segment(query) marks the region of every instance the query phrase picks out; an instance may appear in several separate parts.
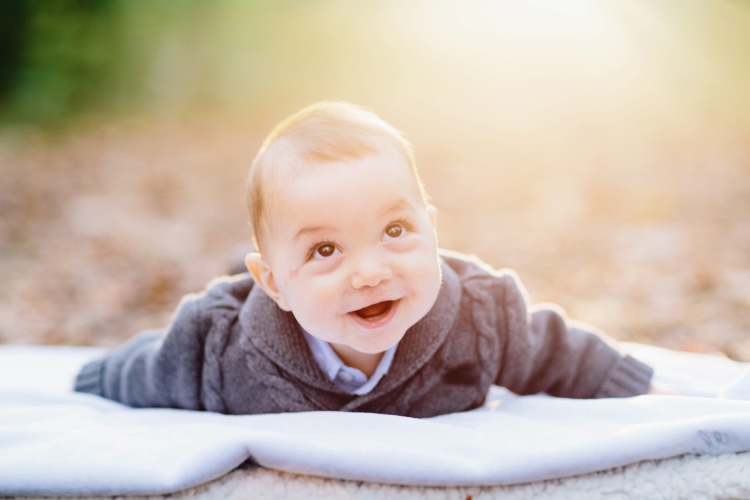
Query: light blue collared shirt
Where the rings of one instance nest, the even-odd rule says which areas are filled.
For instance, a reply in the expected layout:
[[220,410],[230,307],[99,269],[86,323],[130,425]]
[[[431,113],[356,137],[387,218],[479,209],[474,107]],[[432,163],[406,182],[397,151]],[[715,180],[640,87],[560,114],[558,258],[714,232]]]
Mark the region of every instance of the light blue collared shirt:
[[349,394],[360,395],[368,394],[389,370],[396,350],[397,344],[388,349],[384,354],[372,376],[368,379],[362,371],[346,365],[327,342],[317,338],[302,329],[303,334],[310,348],[314,358],[323,371],[336,387]]

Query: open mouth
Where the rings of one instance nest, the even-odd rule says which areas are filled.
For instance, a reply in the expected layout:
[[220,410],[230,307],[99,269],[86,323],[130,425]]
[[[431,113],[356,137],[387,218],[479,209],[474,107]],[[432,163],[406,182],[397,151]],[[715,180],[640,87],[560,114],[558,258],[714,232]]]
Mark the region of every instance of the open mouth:
[[370,321],[374,321],[388,314],[394,303],[393,301],[383,301],[352,312],[363,319]]

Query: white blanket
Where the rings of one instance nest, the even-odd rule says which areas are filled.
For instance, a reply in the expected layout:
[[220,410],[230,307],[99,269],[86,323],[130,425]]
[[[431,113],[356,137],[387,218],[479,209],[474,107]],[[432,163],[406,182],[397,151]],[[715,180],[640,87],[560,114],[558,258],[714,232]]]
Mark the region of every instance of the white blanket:
[[729,387],[728,396],[747,397],[748,366],[718,357],[678,353],[631,344],[634,354],[657,368],[657,378],[694,396],[648,396],[626,399],[577,401],[538,396],[520,398],[496,387],[483,409],[422,420],[384,415],[318,412],[237,417],[188,411],[155,409],[135,410],[96,397],[69,392],[73,375],[84,361],[101,353],[96,349],[53,347],[0,347],[0,495],[103,495],[165,493],[186,489],[226,474],[249,459],[267,468],[319,476],[406,485],[492,485],[521,483],[593,472],[642,461],[690,454],[722,454],[750,450],[750,401],[715,398]]

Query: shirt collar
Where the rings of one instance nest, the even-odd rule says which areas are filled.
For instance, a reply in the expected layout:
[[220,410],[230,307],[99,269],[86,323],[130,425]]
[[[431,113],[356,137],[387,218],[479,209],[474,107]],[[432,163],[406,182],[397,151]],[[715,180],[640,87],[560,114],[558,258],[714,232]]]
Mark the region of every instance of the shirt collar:
[[301,329],[301,330],[315,360],[331,382],[338,388],[349,394],[362,395],[369,393],[389,370],[398,344],[394,345],[385,352],[372,376],[368,379],[363,372],[353,367],[346,365],[335,352],[330,344],[316,337]]

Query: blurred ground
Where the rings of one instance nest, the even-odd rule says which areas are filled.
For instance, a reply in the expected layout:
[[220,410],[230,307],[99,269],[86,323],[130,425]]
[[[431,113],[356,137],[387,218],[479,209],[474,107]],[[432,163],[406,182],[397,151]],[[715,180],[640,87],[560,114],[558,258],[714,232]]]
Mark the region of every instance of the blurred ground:
[[[670,155],[635,151],[627,158],[592,160],[586,169],[560,168],[518,175],[492,141],[459,160],[445,153],[445,143],[413,133],[418,162],[439,213],[441,246],[478,255],[493,266],[515,268],[536,301],[554,301],[565,307],[571,316],[596,324],[618,339],[640,341],[683,350],[717,352],[750,362],[750,158],[747,137],[727,135],[704,139],[697,150],[688,143],[675,145]],[[225,272],[249,237],[241,192],[245,172],[268,128],[203,118],[199,120],[125,120],[87,125],[63,135],[52,136],[14,128],[0,133],[0,213],[0,343],[115,346],[141,329],[165,326],[182,294],[201,290],[208,280]]]

